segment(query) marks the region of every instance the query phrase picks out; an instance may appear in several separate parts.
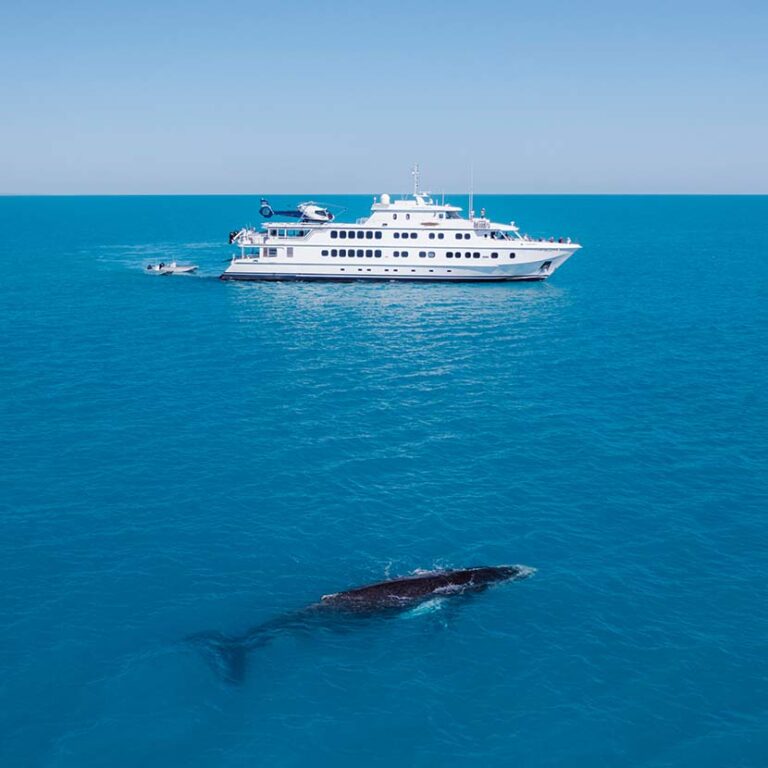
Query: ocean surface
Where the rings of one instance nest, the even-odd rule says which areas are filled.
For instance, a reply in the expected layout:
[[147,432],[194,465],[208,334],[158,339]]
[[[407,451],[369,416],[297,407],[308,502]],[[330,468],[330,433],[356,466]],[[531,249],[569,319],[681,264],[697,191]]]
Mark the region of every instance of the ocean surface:
[[[0,197],[0,765],[61,768],[305,766],[758,767],[768,765],[768,386],[768,197],[477,197],[476,206],[534,236],[571,236],[585,247],[544,284],[229,284],[216,280],[231,252],[227,232],[258,220],[258,197]],[[298,635],[287,632],[251,655],[244,685],[227,685],[183,638],[210,629],[232,635],[345,588],[426,568],[519,562],[538,569],[534,576],[434,610]],[[197,276],[146,275],[145,264],[175,258],[201,265]],[[345,208],[348,221],[366,213],[371,197],[310,196]],[[280,205],[306,198],[273,198]]]

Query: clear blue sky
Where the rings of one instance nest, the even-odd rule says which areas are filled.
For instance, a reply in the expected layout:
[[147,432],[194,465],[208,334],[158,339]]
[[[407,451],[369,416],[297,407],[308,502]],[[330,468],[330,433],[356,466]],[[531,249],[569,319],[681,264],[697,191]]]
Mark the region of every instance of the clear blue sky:
[[470,163],[474,163],[476,189],[485,192],[681,192],[768,193],[768,2],[538,0],[522,3],[498,1],[278,2],[125,0],[34,2],[6,2],[0,12],[0,193],[139,193],[394,192],[409,188],[409,167],[417,159],[432,190],[464,191]]

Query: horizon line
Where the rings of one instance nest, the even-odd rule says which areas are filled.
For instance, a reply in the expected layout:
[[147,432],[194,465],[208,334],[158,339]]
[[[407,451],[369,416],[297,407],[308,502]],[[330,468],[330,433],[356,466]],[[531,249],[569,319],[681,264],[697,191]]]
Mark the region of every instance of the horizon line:
[[[0,197],[166,197],[257,197],[280,196],[310,196],[317,195],[334,196],[379,197],[381,193],[357,192],[302,192],[267,192],[263,193],[229,192],[170,192],[135,192],[131,193],[111,192],[107,193],[91,192],[61,193],[31,192],[22,193],[10,192],[0,192]],[[768,196],[768,191],[764,192],[531,192],[481,192],[475,191],[474,194],[488,197],[499,196],[550,197],[677,197],[763,197]],[[430,193],[433,197],[438,196],[467,197],[467,191],[460,192]],[[407,196],[411,193],[392,193],[398,195]]]

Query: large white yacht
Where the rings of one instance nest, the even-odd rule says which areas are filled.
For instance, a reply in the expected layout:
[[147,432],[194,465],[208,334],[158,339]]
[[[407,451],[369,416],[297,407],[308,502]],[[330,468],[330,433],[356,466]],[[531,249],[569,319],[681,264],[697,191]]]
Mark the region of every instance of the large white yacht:
[[[230,242],[240,248],[220,278],[227,280],[405,280],[432,281],[534,281],[547,279],[581,246],[566,238],[536,239],[521,235],[514,223],[504,224],[491,221],[482,209],[478,217],[471,209],[467,219],[461,215],[461,208],[435,200],[427,193],[419,190],[419,170],[415,167],[413,194],[395,200],[385,193],[374,199],[369,216],[352,224],[338,223],[331,212],[315,203],[303,203],[290,211],[274,211],[266,200],[262,200],[260,214],[269,219],[259,230],[246,228],[230,233]],[[281,216],[294,221],[272,221],[273,216]]]

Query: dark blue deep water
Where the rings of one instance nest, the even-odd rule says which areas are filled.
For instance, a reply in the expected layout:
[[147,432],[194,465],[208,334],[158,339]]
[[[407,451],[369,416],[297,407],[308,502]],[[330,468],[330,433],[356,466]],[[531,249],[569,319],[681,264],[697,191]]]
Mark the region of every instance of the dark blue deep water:
[[[257,220],[257,197],[0,198],[0,585],[0,766],[127,766],[613,766],[765,766],[768,762],[767,612],[768,258],[767,197],[512,197],[478,198],[497,220],[517,219],[530,235],[570,235],[585,247],[546,284],[468,285],[360,284],[236,284],[220,282],[229,230]],[[204,629],[235,633],[333,591],[422,568],[512,562],[537,567],[535,576],[431,613],[361,624],[355,631],[286,634],[254,654],[244,686],[226,686],[181,638]],[[143,265],[175,257],[201,264],[198,277],[145,275]],[[370,198],[319,198],[347,206],[351,218],[365,214]]]

